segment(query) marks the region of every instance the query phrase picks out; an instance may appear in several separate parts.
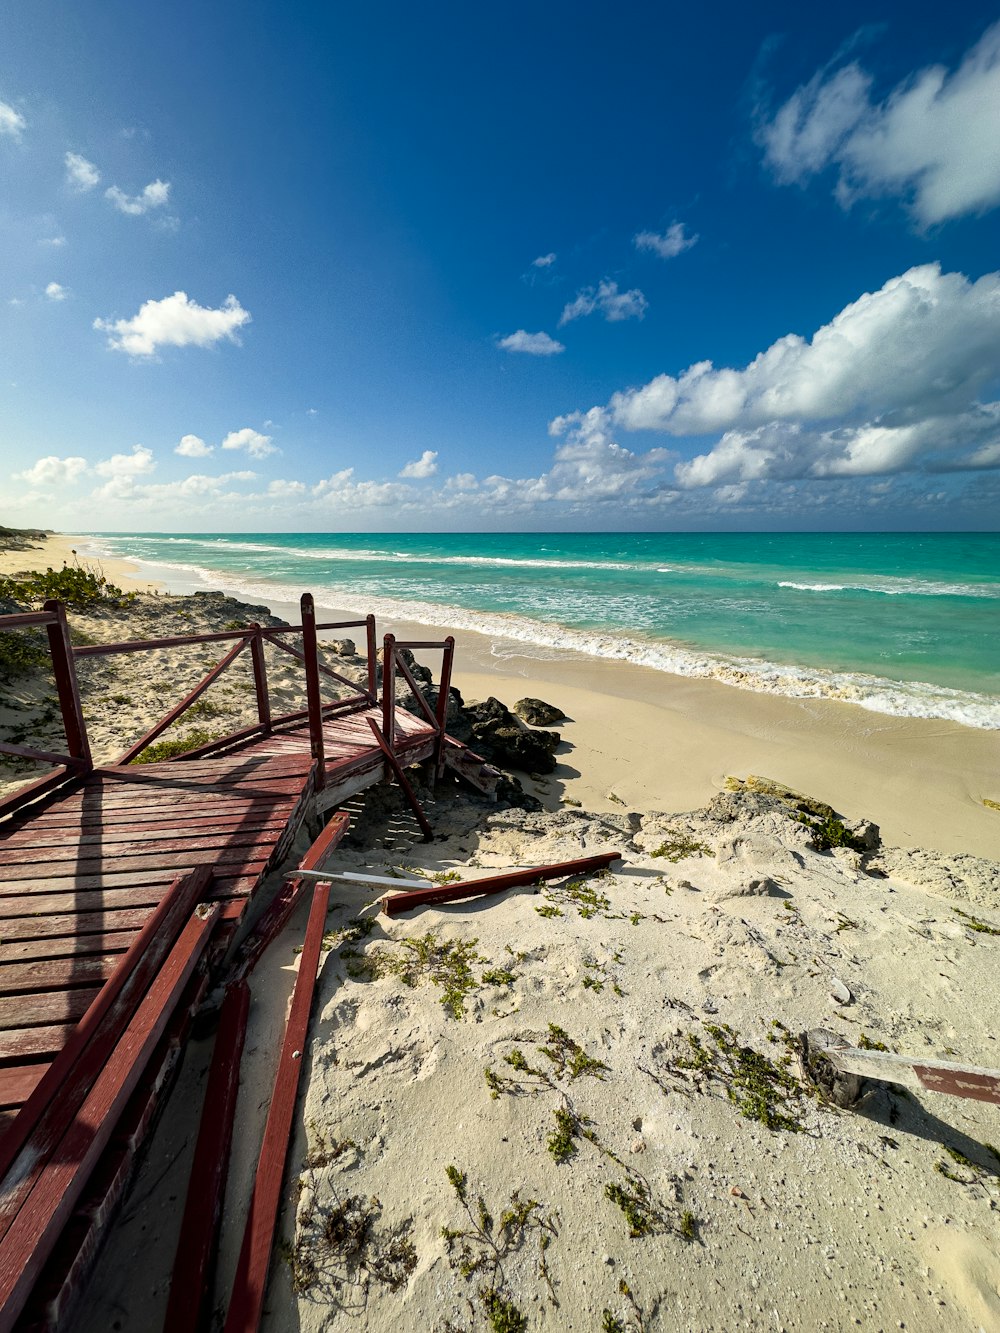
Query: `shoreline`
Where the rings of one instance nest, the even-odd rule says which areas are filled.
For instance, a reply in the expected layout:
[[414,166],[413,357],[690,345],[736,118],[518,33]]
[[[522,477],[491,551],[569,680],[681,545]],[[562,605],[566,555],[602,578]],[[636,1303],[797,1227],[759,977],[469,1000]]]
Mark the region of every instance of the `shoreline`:
[[[524,696],[539,696],[563,709],[569,720],[557,727],[562,736],[556,772],[540,783],[522,774],[522,784],[550,810],[576,801],[596,812],[630,809],[690,810],[707,802],[729,776],[763,775],[827,801],[849,818],[876,818],[887,841],[904,846],[928,846],[943,852],[995,857],[1000,846],[1000,814],[982,803],[1000,798],[1000,734],[951,722],[873,713],[847,701],[795,698],[743,690],[719,681],[670,674],[631,663],[590,658],[554,649],[542,658],[514,640],[494,640],[476,631],[387,618],[378,622],[378,637],[391,630],[399,639],[440,639],[453,632],[457,645],[453,683],[467,700],[499,696],[508,706]],[[86,551],[88,537],[61,534],[48,539],[41,551],[0,552],[0,572],[71,559],[73,548]],[[142,576],[169,573],[137,561],[96,558],[109,579],[132,591],[167,591],[164,580]],[[168,590],[180,596],[206,590],[200,579],[171,576]],[[298,604],[264,596],[273,614],[297,624]],[[320,608],[321,620],[356,620],[356,613]],[[417,655],[437,673],[441,656],[424,652]]]

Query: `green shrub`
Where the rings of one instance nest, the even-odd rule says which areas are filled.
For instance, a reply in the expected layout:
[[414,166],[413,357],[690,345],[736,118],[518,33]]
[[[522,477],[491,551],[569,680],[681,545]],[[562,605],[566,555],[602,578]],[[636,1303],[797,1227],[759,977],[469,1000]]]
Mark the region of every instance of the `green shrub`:
[[127,593],[109,582],[102,572],[78,564],[64,567],[57,571],[49,567],[43,572],[32,572],[17,576],[0,578],[0,599],[8,599],[22,605],[39,605],[49,599],[59,599],[70,609],[83,610],[102,604],[115,606],[127,604],[135,599],[136,593]]

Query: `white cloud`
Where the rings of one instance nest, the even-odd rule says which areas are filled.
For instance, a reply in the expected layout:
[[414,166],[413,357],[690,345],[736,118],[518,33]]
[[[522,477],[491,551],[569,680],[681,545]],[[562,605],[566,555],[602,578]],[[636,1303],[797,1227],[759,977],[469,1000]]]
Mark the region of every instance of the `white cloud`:
[[453,475],[445,480],[444,487],[445,491],[466,492],[476,490],[480,484],[475,474],[466,472]]
[[556,418],[549,427],[553,435],[608,432],[616,425],[628,430],[656,430],[676,437],[721,436],[706,451],[676,464],[675,480],[682,487],[721,485],[772,478],[872,476],[915,469],[944,470],[992,465],[992,445],[1000,435],[1000,405],[979,398],[1000,384],[1000,271],[971,282],[961,274],[943,274],[935,263],[912,269],[847,306],[808,340],[794,333],[781,338],[742,368],[716,368],[708,361],[695,363],[677,376],[662,374],[645,385],[616,393],[608,405]]
[[423,501],[422,493],[409,486],[401,485],[397,482],[353,481],[354,468],[346,468],[311,487],[311,494],[322,501],[324,509],[339,507],[349,510],[391,507],[398,508],[420,496]]
[[699,238],[697,234],[691,235],[686,234],[684,223],[675,222],[662,234],[650,231],[641,231],[634,236],[633,243],[637,249],[651,252],[664,259],[673,258],[694,246]]
[[277,498],[295,498],[305,495],[308,489],[304,483],[296,480],[289,480],[277,479],[271,481],[268,486],[268,495]]
[[146,301],[133,319],[108,321],[96,318],[93,328],[108,333],[109,347],[136,356],[153,356],[159,347],[192,345],[206,347],[225,339],[237,342],[237,331],[252,318],[232,294],[218,309],[203,307],[190,300],[182,290],[167,298]]
[[548,356],[565,352],[565,346],[544,332],[529,333],[520,328],[516,332],[499,339],[497,343],[498,347],[511,352],[524,353],[535,356]]
[[227,450],[245,449],[251,457],[260,458],[279,452],[276,446],[272,444],[271,437],[263,434],[251,428],[247,427],[239,430],[229,432],[223,440],[221,447]]
[[400,478],[415,479],[424,479],[436,475],[438,452],[425,449],[419,459],[408,463],[403,467],[399,474]]
[[730,428],[747,429],[778,420],[819,421],[861,416],[868,419],[891,411],[928,412],[959,402],[963,408],[975,392],[1000,370],[1000,273],[987,274],[974,284],[961,274],[943,274],[937,263],[914,268],[853,302],[807,340],[794,333],[780,339],[741,370],[715,367],[708,361],[693,364],[677,378],[663,374],[641,388],[615,394],[610,406],[617,421],[629,429],[660,429],[675,435],[705,434]]
[[112,479],[121,478],[132,478],[152,472],[155,467],[152,450],[138,443],[133,448],[131,454],[117,454],[95,464],[95,470],[98,474]]
[[169,200],[170,183],[157,179],[146,186],[140,195],[129,196],[117,186],[113,186],[106,190],[105,196],[121,213],[132,216],[141,216],[153,209],[165,206]]
[[26,126],[25,118],[13,107],[4,101],[0,101],[0,136],[5,135],[19,139]]
[[205,457],[213,452],[213,447],[194,434],[185,434],[173,451],[177,454],[186,457]]
[[40,238],[38,244],[54,248],[62,248],[66,246],[67,240],[65,236],[61,235],[55,235],[50,237]]
[[77,456],[62,458],[52,455],[41,458],[27,470],[13,474],[14,479],[24,481],[33,486],[48,487],[65,485],[73,482],[87,470],[87,463],[84,458]]
[[781,182],[803,182],[832,164],[839,169],[837,196],[845,206],[861,196],[898,195],[907,199],[919,223],[927,226],[970,213],[982,213],[1000,201],[1000,22],[989,28],[953,73],[938,64],[924,69],[899,84],[882,102],[871,102],[872,78],[855,62],[828,76],[824,70],[797,90],[772,118],[759,124],[757,135],[767,161]]
[[81,155],[71,152],[66,152],[64,160],[66,171],[66,184],[72,189],[77,192],[83,193],[95,188],[100,181],[101,175],[96,166]]
[[53,281],[48,283],[45,289],[45,294],[48,299],[55,302],[60,302],[68,298],[69,293],[67,289],[57,282]]
[[553,252],[536,257],[532,262],[532,267],[542,269],[547,268],[556,263],[557,255]]
[[632,318],[642,319],[648,306],[648,301],[639,289],[619,293],[618,283],[603,279],[596,289],[592,287],[583,289],[577,295],[574,300],[565,306],[559,322],[561,326],[577,318],[589,315],[597,311],[609,322],[618,322]]

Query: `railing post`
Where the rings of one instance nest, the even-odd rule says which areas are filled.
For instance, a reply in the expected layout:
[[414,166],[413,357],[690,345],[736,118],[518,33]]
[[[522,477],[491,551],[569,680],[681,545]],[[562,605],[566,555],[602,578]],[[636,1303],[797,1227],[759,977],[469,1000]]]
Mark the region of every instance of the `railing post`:
[[311,753],[317,765],[317,789],[321,791],[325,783],[325,770],[322,707],[320,689],[315,609],[312,594],[304,593],[300,600],[303,642],[303,653],[305,670]]
[[253,633],[251,644],[252,665],[256,692],[259,722],[265,734],[271,730],[271,714],[265,662],[263,637],[259,623],[254,622],[249,626]]
[[[382,703],[383,719],[382,734],[390,751],[394,753],[395,733],[395,679],[396,675],[395,656],[395,636],[388,632],[384,637],[382,672]],[[392,772],[391,767],[387,760],[385,767],[386,781],[390,779]]]
[[444,641],[444,647],[436,713],[438,726],[438,735],[436,745],[436,774],[439,779],[444,772],[445,739],[449,698],[455,643],[454,637],[449,635]]
[[44,602],[44,610],[56,614],[56,623],[46,626],[55,681],[69,754],[75,759],[79,759],[86,771],[92,770],[93,764],[79,690],[65,609],[61,601],[51,599]]
[[374,614],[369,614],[366,619],[367,654],[368,666],[368,691],[374,704],[377,699],[376,624]]

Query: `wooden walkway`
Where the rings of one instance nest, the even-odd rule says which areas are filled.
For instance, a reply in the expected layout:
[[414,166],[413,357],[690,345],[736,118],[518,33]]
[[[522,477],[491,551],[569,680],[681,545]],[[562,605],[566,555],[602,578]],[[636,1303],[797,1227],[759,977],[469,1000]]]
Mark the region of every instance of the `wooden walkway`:
[[[426,835],[432,833],[403,770],[430,759],[438,775],[448,766],[487,793],[496,787],[497,773],[445,732],[453,641],[399,645],[387,634],[382,656],[382,697],[379,701],[373,616],[365,621],[368,656],[367,687],[346,698],[322,700],[321,679],[352,685],[318,659],[316,630],[354,628],[351,624],[317,626],[309,594],[302,597],[303,625],[73,648],[61,604],[0,619],[0,629],[46,628],[66,738],[66,754],[51,754],[0,741],[0,752],[46,760],[57,769],[0,802],[0,1331],[58,1329],[86,1274],[116,1201],[121,1198],[200,999],[265,876],[286,859],[300,825],[391,774],[399,781]],[[202,642],[234,643],[190,694],[112,765],[94,766],[75,671],[75,658]],[[170,761],[137,766],[136,756],[178,719],[245,649],[251,656],[259,721]],[[278,717],[271,714],[264,656],[265,642],[299,659],[305,672],[308,709]],[[444,649],[435,711],[424,698],[402,649]],[[258,954],[287,916],[288,884],[252,929]],[[312,849],[334,847],[348,825],[346,815],[334,818]],[[396,671],[411,690],[421,717],[395,706]],[[283,641],[301,632],[302,652]],[[236,1067],[226,1072],[232,1088],[239,1082]]]
[[179,761],[132,768],[100,769],[0,824],[0,1105],[6,1118],[23,1103],[176,876],[202,865],[216,868],[210,898],[223,901],[223,919],[235,924],[267,870],[284,858],[312,793],[312,759],[301,748],[276,755],[243,754],[199,761]]

